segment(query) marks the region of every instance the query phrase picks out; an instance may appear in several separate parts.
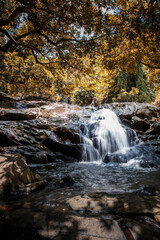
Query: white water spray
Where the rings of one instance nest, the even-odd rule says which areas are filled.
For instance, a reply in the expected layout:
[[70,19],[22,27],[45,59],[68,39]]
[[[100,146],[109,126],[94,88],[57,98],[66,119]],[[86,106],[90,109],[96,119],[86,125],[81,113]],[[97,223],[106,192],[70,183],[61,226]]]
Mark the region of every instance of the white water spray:
[[81,134],[82,134],[83,151],[82,152],[82,161],[101,161],[105,158],[106,154],[114,153],[114,152],[125,149],[125,148],[129,147],[129,142],[125,130],[121,125],[118,118],[114,112],[109,109],[101,109],[101,110],[94,112],[87,124],[85,125],[83,130]]

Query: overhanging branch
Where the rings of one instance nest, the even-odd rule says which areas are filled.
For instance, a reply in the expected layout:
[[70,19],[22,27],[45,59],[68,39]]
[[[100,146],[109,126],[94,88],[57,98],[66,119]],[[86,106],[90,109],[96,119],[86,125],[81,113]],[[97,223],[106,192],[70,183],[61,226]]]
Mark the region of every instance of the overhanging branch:
[[32,11],[29,9],[29,7],[20,6],[16,8],[7,19],[3,20],[0,21],[0,27],[5,26],[11,23],[19,14],[24,13],[28,13]]

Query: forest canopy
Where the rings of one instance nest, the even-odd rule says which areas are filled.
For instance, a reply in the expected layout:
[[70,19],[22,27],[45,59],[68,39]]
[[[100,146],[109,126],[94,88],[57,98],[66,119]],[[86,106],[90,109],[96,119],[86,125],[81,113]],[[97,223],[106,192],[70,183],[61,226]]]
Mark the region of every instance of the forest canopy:
[[50,96],[56,100],[65,99],[82,105],[91,103],[94,97],[98,102],[111,101],[153,101],[156,93],[158,97],[160,68],[160,50],[159,46],[160,26],[159,22],[160,16],[159,5],[159,1],[129,0],[131,1],[115,0],[68,0],[64,1],[60,0],[1,0],[0,5],[0,70],[1,74],[0,87],[2,91],[21,97],[33,94],[37,95]]

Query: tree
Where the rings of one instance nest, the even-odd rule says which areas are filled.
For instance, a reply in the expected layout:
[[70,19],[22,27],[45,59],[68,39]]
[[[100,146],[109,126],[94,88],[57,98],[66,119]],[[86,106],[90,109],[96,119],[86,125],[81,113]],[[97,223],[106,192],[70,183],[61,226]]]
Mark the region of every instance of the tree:
[[[107,16],[109,20],[110,27],[112,28],[112,33],[109,39],[106,44],[105,59],[105,65],[110,66],[118,67],[122,69],[126,69],[128,72],[132,72],[136,71],[136,66],[140,63],[154,69],[160,69],[160,43],[160,29],[159,20],[160,16],[159,5],[159,1],[157,0],[145,1],[147,0],[132,0],[128,1],[122,0],[115,1],[114,12]],[[108,25],[106,30],[108,32]]]
[[127,81],[128,75],[125,70],[124,70],[120,71],[120,72],[117,77],[117,86],[121,89],[127,90],[128,86],[128,82]]
[[[85,49],[88,51],[97,45],[97,41],[102,35],[104,26],[103,22],[104,16],[102,9],[104,8],[108,8],[111,1],[91,0],[30,0],[2,0],[0,8],[0,49],[1,53],[17,50],[22,51],[28,49],[36,59],[36,63],[50,64],[59,62],[61,64],[69,64],[68,58],[72,56],[72,53],[76,52],[76,54],[82,55]],[[77,63],[75,59],[75,65]]]
[[142,64],[138,64],[137,68],[136,79],[136,87],[140,90],[138,91],[146,93],[147,91],[147,82],[143,72],[143,68]]
[[0,82],[1,88],[4,92],[8,92],[9,94],[21,97],[32,94],[37,95],[54,94],[53,81],[54,78],[52,73],[45,68],[44,66],[37,64],[36,63],[34,57],[31,55],[21,56],[16,52],[12,52],[14,53],[6,53],[4,56],[3,63],[3,67],[1,70],[1,77]]

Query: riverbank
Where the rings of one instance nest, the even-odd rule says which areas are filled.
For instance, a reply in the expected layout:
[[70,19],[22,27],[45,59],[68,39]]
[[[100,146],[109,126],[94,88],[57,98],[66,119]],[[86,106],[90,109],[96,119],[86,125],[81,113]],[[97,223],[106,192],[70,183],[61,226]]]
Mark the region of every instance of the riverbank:
[[[1,162],[6,173],[5,177],[8,182],[1,191],[0,210],[1,214],[0,223],[1,235],[6,236],[2,239],[77,239],[138,239],[147,240],[158,239],[160,232],[159,222],[160,200],[159,177],[160,155],[160,124],[159,120],[160,109],[149,104],[129,103],[116,103],[95,107],[82,107],[61,103],[57,103],[42,101],[18,101],[9,97],[1,97],[0,108],[0,155],[2,159],[7,156],[18,157],[19,161],[13,161],[5,166],[3,160]],[[82,143],[79,128],[83,131],[83,125],[88,126],[88,122],[92,114],[103,108],[111,109],[120,117],[122,126],[126,132],[131,145],[126,153],[114,153],[106,154],[104,162],[81,162]],[[96,123],[89,128],[94,139]],[[134,136],[134,131],[138,134],[139,140]],[[77,206],[73,205],[73,200]]]

